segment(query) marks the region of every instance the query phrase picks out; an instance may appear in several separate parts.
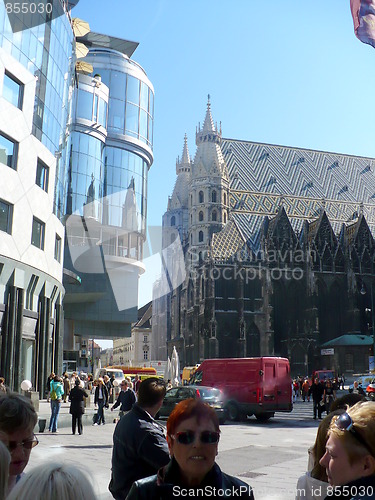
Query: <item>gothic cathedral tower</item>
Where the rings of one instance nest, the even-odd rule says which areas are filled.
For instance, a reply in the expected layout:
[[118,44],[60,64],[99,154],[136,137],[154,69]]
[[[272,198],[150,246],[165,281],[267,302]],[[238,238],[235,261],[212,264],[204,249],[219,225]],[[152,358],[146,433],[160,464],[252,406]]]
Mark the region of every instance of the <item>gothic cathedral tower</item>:
[[192,167],[189,197],[189,244],[192,260],[196,262],[206,257],[206,251],[209,250],[212,235],[222,229],[228,220],[229,214],[229,178],[225,161],[221,149],[221,131],[214,124],[211,113],[210,96],[208,96],[207,110],[202,130],[198,125],[196,133],[196,141],[197,149]]

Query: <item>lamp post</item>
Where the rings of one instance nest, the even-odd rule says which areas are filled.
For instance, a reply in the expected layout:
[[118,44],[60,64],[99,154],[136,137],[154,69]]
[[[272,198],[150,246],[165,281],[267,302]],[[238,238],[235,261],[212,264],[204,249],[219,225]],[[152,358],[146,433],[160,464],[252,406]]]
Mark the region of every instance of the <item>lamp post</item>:
[[[371,280],[370,285],[370,289],[371,309],[370,307],[371,313],[372,328],[373,348],[373,368],[371,369],[375,370],[375,340],[374,315],[374,311],[373,290],[373,285]],[[366,289],[364,284],[362,281],[362,286],[360,291],[361,295],[366,295]]]

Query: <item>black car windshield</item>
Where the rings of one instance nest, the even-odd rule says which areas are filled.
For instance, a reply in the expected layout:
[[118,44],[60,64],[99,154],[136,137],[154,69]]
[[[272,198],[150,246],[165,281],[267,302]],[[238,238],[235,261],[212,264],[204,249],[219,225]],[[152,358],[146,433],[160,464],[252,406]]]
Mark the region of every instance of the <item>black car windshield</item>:
[[206,400],[220,398],[221,394],[221,392],[219,389],[211,388],[204,388],[200,387],[199,390],[199,392],[202,398]]

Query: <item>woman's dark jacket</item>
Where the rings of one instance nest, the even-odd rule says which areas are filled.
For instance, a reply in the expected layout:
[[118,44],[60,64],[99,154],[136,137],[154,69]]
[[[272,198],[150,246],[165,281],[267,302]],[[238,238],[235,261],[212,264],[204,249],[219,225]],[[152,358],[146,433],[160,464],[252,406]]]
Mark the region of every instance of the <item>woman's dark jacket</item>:
[[84,397],[89,397],[89,394],[82,388],[78,386],[75,386],[70,392],[69,397],[69,401],[71,401],[70,409],[70,413],[73,415],[79,415],[84,413]]
[[[101,388],[102,390],[104,405],[107,405],[108,403],[109,398],[107,386],[106,388],[105,384],[102,384]],[[97,386],[95,390],[94,400],[94,404],[97,405],[99,400],[99,386]]]
[[[253,492],[250,486],[246,483],[230,475],[223,473],[216,463],[208,473],[199,487],[195,488],[190,488],[182,485],[179,481],[179,466],[173,457],[168,465],[160,469],[156,475],[135,481],[126,499],[127,500],[169,500],[186,497],[189,498],[246,498],[254,500]],[[202,497],[202,489],[205,493]]]
[[375,499],[375,474],[370,476],[361,478],[346,484],[342,486],[332,487],[332,493],[326,496],[325,500],[371,500]]

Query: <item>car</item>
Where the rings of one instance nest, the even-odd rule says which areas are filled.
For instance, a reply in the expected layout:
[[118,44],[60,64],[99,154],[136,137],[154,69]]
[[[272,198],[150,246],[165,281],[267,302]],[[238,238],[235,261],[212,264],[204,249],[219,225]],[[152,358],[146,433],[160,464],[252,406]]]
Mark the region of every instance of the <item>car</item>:
[[366,388],[366,395],[371,401],[375,401],[375,378],[373,378]]
[[219,389],[211,387],[190,385],[188,386],[179,386],[168,390],[165,396],[162,406],[156,416],[158,418],[168,417],[176,405],[183,400],[191,398],[199,399],[213,407],[219,419],[219,423],[223,424],[227,417],[227,413],[225,407],[223,392]]

